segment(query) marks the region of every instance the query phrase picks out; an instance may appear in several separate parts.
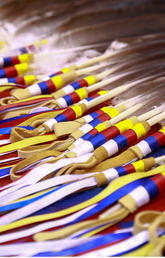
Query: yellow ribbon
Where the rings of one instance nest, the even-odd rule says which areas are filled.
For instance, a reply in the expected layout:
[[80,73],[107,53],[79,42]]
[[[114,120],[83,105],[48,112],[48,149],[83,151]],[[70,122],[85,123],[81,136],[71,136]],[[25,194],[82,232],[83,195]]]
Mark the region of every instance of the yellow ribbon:
[[26,147],[29,146],[41,143],[43,143],[51,141],[56,140],[56,136],[53,134],[49,135],[47,135],[37,136],[29,138],[16,142],[9,144],[5,146],[2,146],[0,149],[0,154],[2,153],[6,153],[11,151],[15,151]]

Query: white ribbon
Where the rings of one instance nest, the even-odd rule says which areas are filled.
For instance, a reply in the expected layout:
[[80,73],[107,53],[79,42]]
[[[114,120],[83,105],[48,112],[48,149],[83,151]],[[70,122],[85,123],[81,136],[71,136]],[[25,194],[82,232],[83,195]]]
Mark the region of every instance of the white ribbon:
[[7,256],[11,255],[11,256],[15,255],[24,256],[31,256],[40,252],[53,252],[62,251],[62,250],[67,248],[71,248],[84,243],[88,241],[90,239],[80,238],[78,239],[72,239],[74,240],[69,239],[53,241],[37,242],[23,243],[17,244],[13,244],[1,245],[0,248],[0,252],[1,256]]
[[[87,257],[88,255],[91,257],[103,257],[116,256],[120,256],[120,254],[125,253],[131,252],[131,250],[137,248],[142,245],[148,242],[149,240],[148,231],[143,231],[133,236],[126,240],[124,240],[120,243],[113,245],[109,247],[107,247],[91,252],[86,255],[82,255],[83,258],[83,256]],[[163,232],[163,231],[161,228],[159,231],[159,234]]]
[[[76,158],[65,158],[58,161],[54,163],[46,163],[36,167],[33,169],[26,175],[20,179],[14,182],[7,186],[8,188],[0,193],[0,201],[2,200],[3,202],[3,196],[9,193],[11,193],[27,185],[29,185],[34,184],[38,182],[43,178],[51,173],[56,171],[65,166],[72,163],[77,163],[86,162],[92,155],[93,154],[89,154]],[[0,189],[1,190],[2,190],[6,188],[6,186],[1,188]]]
[[[14,192],[7,194],[1,198],[0,202],[0,206],[2,206],[6,204],[15,200],[17,200],[26,196],[42,191],[52,187],[58,186],[65,183],[70,182],[76,181],[89,177],[89,174],[84,174],[82,175],[61,175],[63,176],[48,179],[35,184],[29,185],[14,191]],[[90,173],[90,177],[91,176],[97,173],[97,172],[95,173]]]
[[53,228],[57,227],[62,226],[71,222],[72,222],[87,212],[92,209],[97,205],[95,204],[76,212],[71,215],[65,217],[61,219],[57,219],[53,221],[47,222],[42,223],[36,226],[23,230],[17,232],[0,235],[0,243],[8,242],[9,241],[22,238],[25,237],[30,236],[37,233]]
[[65,197],[78,191],[84,189],[88,187],[93,187],[97,185],[96,179],[93,177],[92,177],[80,181],[69,184],[62,188],[51,193],[46,196],[42,197],[42,198],[32,202],[24,207],[17,209],[16,210],[5,215],[0,218],[0,225],[2,226],[23,218],[28,216],[52,204],[64,198]]

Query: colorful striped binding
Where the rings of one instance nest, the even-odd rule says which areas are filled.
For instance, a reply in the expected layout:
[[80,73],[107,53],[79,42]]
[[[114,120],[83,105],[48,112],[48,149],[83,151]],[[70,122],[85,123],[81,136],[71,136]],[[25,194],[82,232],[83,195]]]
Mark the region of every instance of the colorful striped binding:
[[142,123],[137,123],[133,128],[128,130],[122,134],[119,135],[113,139],[112,139],[108,141],[102,145],[102,148],[104,148],[108,154],[109,157],[127,147],[131,145],[136,141],[146,134],[150,127],[147,123],[148,122],[140,122]]
[[29,71],[29,67],[27,63],[19,63],[21,64],[17,64],[13,66],[8,67],[1,69],[0,70],[0,78],[7,78],[16,77],[21,75]]
[[51,78],[57,75],[58,75],[69,72],[72,68],[73,67],[66,67],[62,69],[61,70],[54,73],[48,76]]
[[[97,125],[92,129],[83,135],[74,142],[73,146],[76,146],[83,142],[88,140],[92,137],[93,137],[98,134],[102,132],[103,134],[106,133],[111,134],[113,138],[119,134],[120,134],[126,130],[133,127],[132,126],[136,123],[134,122],[138,122],[138,119],[135,117],[132,118],[123,120],[124,121],[121,121],[115,125],[110,126],[107,127],[105,123],[100,123]],[[105,115],[101,115],[103,116],[99,116],[98,119],[100,119],[100,118]],[[90,124],[94,121],[93,119],[93,121],[88,124]],[[109,119],[110,119],[113,117],[111,116]]]
[[[59,122],[72,121],[80,117],[84,114],[84,107],[85,109],[85,113],[86,111],[85,105],[83,105],[83,102],[80,102],[80,105],[74,105],[71,107],[67,108],[67,110],[57,116],[53,119],[50,119],[44,123],[43,122],[43,127],[47,128],[45,129],[51,131],[52,131],[55,124]],[[86,103],[87,102],[91,101],[99,96],[103,95],[107,93],[107,91],[97,91],[99,92],[95,93],[90,97],[86,99]]]
[[6,67],[9,66],[13,66],[17,64],[24,63],[29,63],[32,59],[33,55],[31,54],[26,54],[28,53],[16,56],[6,57],[1,57],[0,60],[0,68]]
[[8,78],[4,78],[0,79],[0,85],[11,83],[22,85],[24,85],[28,86],[32,84],[36,81],[37,81],[37,77],[34,75],[26,75],[24,76],[14,77]]
[[150,153],[151,153],[155,151],[165,144],[165,127],[164,127],[157,132],[149,136],[145,139],[141,141],[137,144],[135,146],[131,147],[131,150],[136,153],[137,157],[139,157],[139,159],[141,159],[146,156]]
[[90,75],[86,77],[85,77],[82,79],[76,81],[64,87],[60,90],[59,90],[52,95],[56,98],[54,99],[58,99],[57,102],[59,99],[59,98],[61,99],[60,102],[61,100],[62,102],[62,97],[68,94],[70,94],[77,90],[81,88],[90,86],[96,83],[97,81],[97,76]]
[[62,97],[56,100],[57,105],[60,107],[66,107],[74,104],[78,102],[83,99],[87,98],[88,97],[88,93],[85,88],[81,88],[77,90],[76,90],[73,92],[64,96],[65,97]]
[[[125,206],[126,201],[128,198],[133,199],[134,203],[136,203],[136,209],[137,209],[148,203],[159,194],[164,192],[165,190],[165,177],[164,173],[160,174],[159,174],[150,178],[145,179],[141,186],[137,187],[126,196],[119,200],[119,203],[124,203]],[[129,204],[128,205],[129,207]]]
[[40,82],[37,84],[31,85],[33,86],[28,87],[29,93],[30,91],[31,96],[34,96],[44,94],[48,94],[49,92],[49,94],[64,86],[64,83],[61,76],[60,75],[56,75],[56,76],[51,77],[51,79],[44,81]]
[[106,129],[105,125],[102,123],[109,120],[117,116],[122,112],[123,112],[126,107],[124,105],[120,105],[117,107],[107,106],[102,108],[99,110],[83,117],[82,117],[80,121],[88,123],[82,126],[74,132],[71,136],[76,139],[77,139],[90,131],[96,127],[98,127],[100,131]]
[[[121,135],[118,127],[111,127],[99,133],[94,136],[92,136],[87,140],[83,141],[83,142],[72,149],[72,152],[76,154],[78,156],[80,156],[87,153],[92,152],[97,148],[102,145],[103,148],[108,152],[109,156],[110,156],[129,146],[135,142],[136,140],[140,138],[146,134],[150,127],[146,128],[148,127],[142,122],[134,125],[130,119],[130,123],[126,122],[127,123],[121,126],[121,132],[123,127],[123,132]],[[128,125],[128,126],[127,130],[125,131],[126,126]]]
[[20,54],[29,53],[33,53],[37,52],[42,49],[42,47],[46,45],[47,43],[48,45],[48,40],[46,39],[42,39],[44,40],[34,42],[34,43],[27,46],[24,46],[15,50],[17,52],[22,53]]
[[155,164],[154,158],[147,158],[145,159],[133,162],[132,163],[121,166],[115,167],[116,168],[111,168],[107,169],[102,172],[107,179],[109,183],[113,180],[121,176],[123,176],[132,173],[137,172],[141,172],[150,170]]
[[27,88],[27,92],[28,91],[25,95],[25,98],[27,93],[30,96],[34,96],[44,94],[49,94],[58,90],[64,86],[65,86],[68,81],[70,77],[68,75],[68,79],[65,80],[65,78],[63,74],[68,74],[66,73],[72,70],[72,69],[68,67],[61,70],[61,71],[51,75],[49,79],[44,81],[42,81]]

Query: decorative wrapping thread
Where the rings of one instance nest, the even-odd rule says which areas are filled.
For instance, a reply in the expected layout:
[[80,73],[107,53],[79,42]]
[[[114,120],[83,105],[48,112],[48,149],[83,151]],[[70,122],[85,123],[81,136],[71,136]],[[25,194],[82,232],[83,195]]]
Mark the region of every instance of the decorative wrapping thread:
[[29,53],[34,53],[39,51],[44,45],[48,44],[48,40],[47,39],[43,39],[43,40],[35,42],[34,43],[27,46],[24,46],[15,50],[17,52],[22,53],[20,54]]
[[108,91],[102,90],[98,91],[96,91],[96,92],[91,94],[91,96],[87,98],[80,101],[80,103],[84,103],[85,104],[91,101],[96,98],[105,94],[109,92]]
[[115,125],[110,126],[112,125],[109,123],[101,123],[99,124],[88,132],[86,133],[81,137],[74,142],[74,144],[72,144],[71,149],[76,146],[83,142],[88,140],[92,137],[96,135],[101,132],[104,134],[104,132],[112,135],[111,138],[113,138],[119,134],[130,128],[132,128],[133,125],[138,122],[138,119],[136,117],[132,117],[132,118],[121,121]]
[[107,110],[110,108],[106,106],[104,107],[103,107],[87,115],[86,115],[79,119],[76,120],[81,122],[79,123],[83,122],[81,123],[88,123],[92,121],[94,119],[106,113],[106,109]]
[[19,56],[4,57],[0,57],[0,68],[6,67],[9,66],[13,66],[17,64],[24,63],[28,63],[32,60],[33,56],[32,54],[29,54],[25,53],[27,54],[17,55]]
[[[100,125],[101,128],[105,128],[105,127],[102,123],[111,119],[114,117],[116,117],[120,113],[125,110],[126,107],[123,105],[121,105],[117,107],[104,107],[97,111],[92,113],[93,114],[88,115],[82,119],[87,120],[89,121],[91,118],[91,121],[86,124],[82,126],[76,131],[73,133],[72,133],[71,137],[73,137],[75,139],[77,139],[87,133],[91,130],[95,128],[95,127]],[[82,120],[77,120],[80,121]],[[95,119],[92,119],[93,118]]]
[[98,81],[97,76],[90,75],[86,77],[85,77],[82,79],[76,81],[72,83],[71,84],[64,87],[62,88],[64,89],[59,90],[53,94],[53,96],[56,100],[57,99],[66,95],[66,94],[70,94],[79,89],[85,87],[87,87],[94,84]]
[[[55,125],[54,130],[57,136],[60,137],[64,135],[66,135],[66,130],[68,131],[67,135],[68,135],[72,136],[70,137],[76,139],[80,137],[80,136],[84,134],[81,131],[77,130],[80,126],[89,122],[93,120],[93,118],[95,118],[99,116],[100,115],[104,114],[107,109],[109,110],[109,107],[105,107],[104,107],[100,109],[80,118],[75,121],[74,125],[72,124],[69,128],[68,125],[70,125],[65,123],[57,124]],[[65,133],[62,132],[63,128],[65,131]],[[58,125],[58,129],[57,127]],[[102,91],[101,92],[102,94]]]
[[77,90],[76,90],[73,92],[64,96],[65,97],[62,97],[56,100],[57,105],[60,107],[66,107],[74,104],[78,102],[83,99],[87,98],[88,97],[88,93],[86,89],[85,88],[81,88]]
[[[19,90],[15,91],[12,95],[17,99],[22,99],[43,94],[46,94],[54,92],[59,89],[61,88],[69,82],[75,79],[76,73],[74,70],[70,70],[69,72],[63,73],[61,75],[61,73],[52,77],[47,80],[44,80],[36,84],[30,86],[26,89],[21,91]],[[69,69],[68,67],[67,69]]]
[[[62,137],[68,135],[77,129],[81,124],[80,124],[75,121],[76,122],[71,122],[73,118],[72,117],[69,123],[66,123],[66,114],[64,119],[64,116],[58,117],[59,120],[60,118],[62,122],[58,123],[52,119],[52,129],[51,128],[51,123],[48,128],[45,124],[39,128],[38,127],[38,132],[40,132],[40,128],[42,128],[41,130],[43,131],[43,127],[45,128],[48,133],[50,129],[53,130],[54,130],[55,134],[56,134],[57,138]],[[51,145],[44,146],[44,149],[43,149],[41,145],[41,150],[44,151],[46,147],[46,149],[58,148],[57,149],[60,151],[66,150],[73,142],[72,138],[71,140],[64,140],[62,145],[61,142],[61,141],[56,142]],[[27,154],[28,154],[29,151],[29,155],[31,151],[29,148],[26,148],[26,150],[21,150],[21,155]],[[118,107],[118,112],[121,111],[121,107]],[[36,149],[37,153],[39,151],[39,147],[37,151]],[[49,118],[49,123],[50,123],[50,120]],[[45,122],[44,120],[42,123]],[[113,109],[115,108],[110,108]],[[62,110],[61,113],[63,112]],[[33,151],[35,151],[34,149]],[[24,152],[24,154],[22,153]],[[36,128],[36,125],[35,126]],[[76,129],[73,129],[74,128]],[[29,136],[30,138],[30,135]],[[56,147],[55,146],[56,144]]]
[[[117,153],[123,149],[131,145],[138,139],[145,135],[146,133],[150,128],[149,124],[145,121],[136,124],[133,128],[128,130],[122,134],[120,134],[116,137],[108,141],[101,146],[97,148],[94,152],[93,156],[88,160],[88,162],[80,164],[74,164],[70,166],[62,168],[58,173],[58,175],[64,173],[70,174],[72,172],[76,169],[81,168],[81,169],[86,168],[90,168],[100,163],[104,160],[113,155]],[[65,154],[69,156],[69,157],[72,156],[72,152],[68,153]]]
[[141,141],[137,144],[136,145],[131,147],[130,149],[134,152],[139,159],[141,159],[150,153],[155,151],[165,144],[165,127],[164,127],[157,132],[149,136],[145,139]]
[[[51,131],[52,131],[55,124],[59,122],[72,121],[82,116],[87,110],[87,108],[85,104],[84,105],[81,101],[79,105],[74,105],[71,107],[67,108],[67,110],[63,113],[59,115],[53,119],[50,119],[42,125],[47,128],[45,129]],[[96,94],[95,94],[91,97],[90,98],[88,102],[87,98],[86,100],[88,103],[90,101],[97,97],[103,95],[107,93],[107,91],[100,91]],[[83,106],[83,110],[82,108]]]
[[13,66],[8,67],[1,69],[0,70],[0,78],[4,78],[8,77],[6,78],[16,77],[21,75],[29,71],[29,67],[27,63],[19,63],[21,64],[17,64]]
[[[81,142],[80,144],[76,145],[76,147],[72,149],[72,152],[76,153],[77,156],[82,155],[86,153],[92,152],[92,151],[111,139],[122,133],[127,130],[133,128],[134,124],[131,119],[127,119],[127,120],[121,122],[116,125],[106,129],[99,133],[93,136],[90,136],[86,141],[86,139]],[[83,138],[82,136],[81,140]],[[131,130],[130,132],[132,132]]]
[[71,68],[75,66],[70,66],[72,67],[66,67],[62,69],[61,70],[54,73],[48,76],[51,78],[57,75],[58,75],[69,72],[69,71],[73,69]]
[[[57,138],[63,136],[70,135],[69,139],[66,140],[66,144],[63,144],[55,147],[60,151],[63,151],[67,149],[71,150],[76,146],[83,141],[80,137],[85,133],[78,129],[83,124],[83,118],[70,123],[59,123],[55,125],[54,126],[54,131],[57,136]],[[94,136],[97,132],[97,130],[95,130],[97,128],[99,133],[100,132],[110,127],[112,124],[110,119],[122,112],[126,107],[123,105],[119,105],[116,107],[105,107],[101,110],[101,114],[104,109],[105,113],[105,114],[93,120],[88,124],[84,126],[86,131],[90,131],[90,125],[94,122],[94,127],[97,122],[98,124],[94,129],[95,133]],[[136,117],[132,117],[133,121],[134,119],[134,124],[138,121]],[[105,118],[105,123],[100,123],[98,122],[101,122],[99,120],[103,119],[103,122]],[[53,147],[52,145],[51,148]]]
[[38,95],[51,93],[55,91],[59,88],[63,86],[64,84],[64,83],[61,76],[60,75],[56,75],[52,77],[51,78],[51,79],[44,81],[40,82],[37,84],[33,85],[29,87],[28,88],[28,89],[31,94],[31,96],[35,96]]
[[149,178],[145,179],[141,186],[139,186],[132,191],[127,195],[123,197],[119,200],[119,202],[132,212],[133,212],[144,205],[148,203],[159,194],[165,191],[165,177],[163,174],[159,174]]
[[[99,172],[109,168],[120,166],[133,161],[144,158],[143,157],[142,152],[137,146],[137,144],[133,146],[124,151],[118,155],[114,157],[109,157],[111,158],[107,159],[107,153],[103,147],[102,149],[100,145],[99,149],[98,147],[99,151],[97,155],[97,149],[95,150],[97,157],[99,160],[95,166],[96,159],[95,162],[94,160],[92,164],[88,162],[87,167],[88,165],[87,169],[88,173],[93,172]],[[165,133],[162,132],[164,131],[163,129],[160,135],[160,131],[156,131],[158,132],[152,134],[151,136],[154,136],[155,134],[160,136],[161,134],[161,137],[158,142],[156,138],[154,140],[156,141],[155,148],[153,148],[153,152],[157,151],[160,147],[164,146],[165,144]],[[76,170],[78,171],[74,171],[74,173],[86,173],[86,170]],[[153,153],[152,152],[151,148],[148,148],[148,151],[144,157],[148,155],[149,153]],[[149,138],[147,137],[146,136],[145,140],[140,141],[138,144]],[[60,174],[63,173],[61,168]],[[100,152],[100,148],[101,150],[103,152]],[[65,170],[66,172],[66,167]],[[99,158],[100,156],[100,160]]]
[[106,177],[108,182],[110,182],[116,178],[122,176],[132,173],[137,172],[141,172],[150,170],[154,165],[155,167],[155,159],[153,158],[147,158],[142,160],[136,161],[134,162],[126,165],[115,167],[117,168],[111,168],[107,169],[101,173],[104,173],[105,177]]
[[56,100],[57,105],[60,107],[65,107],[75,104],[80,101],[81,101],[82,104],[82,100],[86,99],[87,102],[88,100],[88,102],[99,96],[103,95],[107,93],[107,91],[98,91],[95,93],[91,94],[90,98],[89,96],[88,98],[88,93],[86,89],[85,88],[81,88],[77,90],[76,90],[70,94],[68,94],[61,98]]
[[147,133],[148,130],[149,132],[150,127],[148,123],[144,121],[140,123],[137,123],[133,128],[128,130],[114,138],[102,145],[101,148],[104,148],[106,151],[109,157],[125,148],[129,146],[138,139],[139,139]]
[[[39,81],[38,80],[37,76],[33,75],[24,75],[26,76],[19,77],[15,77],[7,79],[7,78],[0,79],[0,85],[3,84],[9,83],[13,83],[17,84],[17,88],[19,84],[20,85],[24,85],[29,86],[35,83],[35,81]],[[46,81],[51,79],[51,78],[61,74],[66,73],[71,70],[72,70],[74,66],[70,66],[72,67],[67,67],[62,69],[62,70],[48,76],[43,79],[43,81]],[[22,92],[17,94],[16,95],[16,99],[18,96],[18,99],[22,99],[22,96],[26,95],[28,93],[20,91]],[[14,95],[14,92],[12,92],[12,95]],[[8,94],[9,95],[5,95],[5,97],[10,95]],[[26,98],[25,96],[23,99]],[[12,88],[11,86],[10,90]],[[29,97],[28,94],[27,97]]]
[[[71,66],[63,68],[60,70],[46,77],[44,78],[46,78],[45,81],[48,80],[48,79],[53,77],[59,75],[70,72],[71,70],[75,70],[76,69],[76,65],[71,65]],[[54,97],[55,92],[54,94],[52,94]],[[59,89],[58,91],[60,91]]]
[[4,78],[0,79],[0,86],[1,84],[4,85],[2,84],[12,83],[16,84],[29,86],[30,85],[34,83],[37,79],[38,78],[34,75],[24,75],[26,76],[22,76],[10,78]]
[[43,124],[42,126],[48,131],[53,131],[53,126],[57,123],[67,121],[72,121],[76,119],[77,118],[81,117],[83,114],[87,109],[85,105],[83,104],[79,104],[81,105],[75,105],[69,108],[65,111],[62,113],[58,115],[54,118],[48,120],[44,123]]

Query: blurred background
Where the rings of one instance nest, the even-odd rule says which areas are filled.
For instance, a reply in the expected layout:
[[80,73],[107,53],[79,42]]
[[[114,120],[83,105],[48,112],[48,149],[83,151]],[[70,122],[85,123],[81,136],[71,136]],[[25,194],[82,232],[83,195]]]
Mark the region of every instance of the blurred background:
[[112,40],[121,38],[154,33],[164,32],[165,24],[165,17],[164,13],[165,9],[165,2],[162,0],[137,0],[139,1],[130,0],[63,0],[0,0],[0,40],[4,40],[13,47],[30,43],[41,38],[49,37],[53,37],[54,46],[57,48],[64,48],[68,47],[102,43],[102,47],[106,47]]

